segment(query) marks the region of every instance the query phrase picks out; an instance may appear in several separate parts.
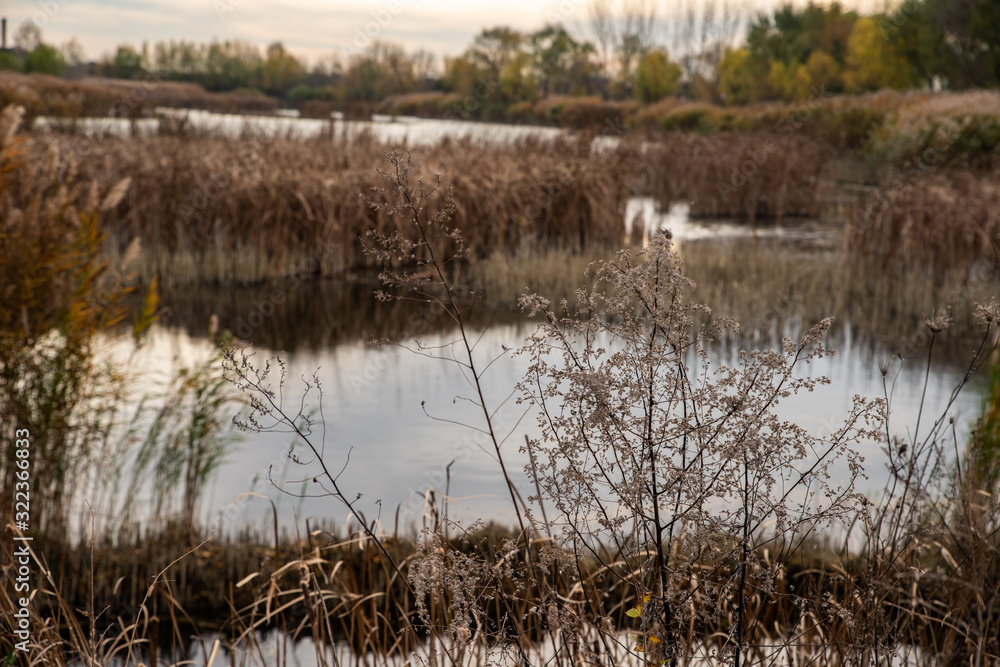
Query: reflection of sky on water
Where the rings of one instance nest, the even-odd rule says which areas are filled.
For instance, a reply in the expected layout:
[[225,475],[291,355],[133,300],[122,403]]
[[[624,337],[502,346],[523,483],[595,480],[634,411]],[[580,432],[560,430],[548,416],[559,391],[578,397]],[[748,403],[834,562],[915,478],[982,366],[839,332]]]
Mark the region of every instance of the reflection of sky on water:
[[[376,141],[409,146],[435,144],[446,138],[459,140],[467,138],[481,143],[502,144],[524,138],[550,139],[566,134],[561,128],[405,117],[374,116],[371,121],[350,121],[274,116],[254,116],[216,113],[207,111],[158,108],[157,113],[161,116],[186,120],[185,129],[192,131],[207,132],[221,136],[238,137],[244,136],[289,137],[300,139],[310,139],[332,130],[336,140],[353,139],[369,133]],[[121,118],[73,118],[73,130],[85,134],[105,134],[117,136],[131,136],[133,121]],[[161,121],[155,117],[136,120],[134,127],[141,135],[157,135]],[[62,121],[58,119],[37,118],[33,126],[36,131],[58,126]]]
[[[323,385],[322,413],[326,427],[325,440],[318,424],[315,443],[325,444],[327,464],[332,471],[344,470],[338,481],[348,499],[363,494],[357,505],[369,521],[377,516],[391,530],[398,514],[400,527],[420,522],[424,493],[432,488],[444,494],[447,466],[451,461],[451,516],[465,520],[481,517],[513,522],[510,501],[489,442],[474,431],[451,422],[482,426],[482,414],[466,400],[475,393],[456,364],[394,347],[377,350],[356,342],[319,350],[301,350],[288,355],[284,405],[296,411],[302,399],[303,378],[317,372]],[[267,500],[248,496],[231,505],[243,492],[254,490],[274,499],[284,524],[291,528],[293,517],[342,525],[348,512],[331,498],[296,498],[281,494],[266,481],[269,465],[276,480],[284,480],[287,491],[309,495],[322,492],[310,479],[320,470],[315,464],[302,469],[284,457],[292,438],[284,434],[249,434],[233,446],[203,503],[203,516],[217,524],[221,515],[227,527],[248,522],[264,527],[270,512]],[[785,400],[778,413],[815,434],[828,434],[850,410],[852,395],[881,396],[883,382],[876,363],[880,351],[854,346],[849,339],[840,342],[837,355],[800,367],[800,373],[830,376],[831,384]],[[511,399],[498,409],[523,374],[528,360],[503,353],[503,347],[516,348],[529,330],[525,325],[496,325],[484,333],[475,352],[481,366],[498,357],[483,378],[488,402],[496,412],[499,431],[510,435],[502,449],[524,497],[533,494],[522,471],[528,460],[518,451],[526,434],[537,434],[534,418]],[[169,376],[178,363],[188,365],[209,355],[207,342],[161,326],[154,331],[135,366],[143,371],[135,390],[152,389]],[[924,368],[917,362],[892,368],[893,432],[907,435],[915,423],[923,386]],[[932,370],[926,398],[922,431],[941,413],[963,370],[941,364]],[[869,481],[862,481],[858,490],[875,495],[887,479],[878,446],[863,445]],[[964,393],[954,407],[960,444],[979,405],[980,395],[974,388]],[[455,331],[424,336],[426,345],[439,346],[457,339]],[[725,364],[735,362],[736,347],[717,348],[716,359]],[[260,348],[255,359],[260,363],[274,353]],[[318,407],[318,396],[312,395],[306,405]]]
[[685,203],[675,203],[666,211],[659,211],[655,200],[650,197],[633,197],[627,202],[625,214],[626,235],[630,234],[636,221],[641,219],[647,239],[650,230],[669,229],[673,239],[679,243],[715,239],[767,239],[816,248],[829,248],[842,243],[843,231],[839,225],[796,219],[783,223],[763,221],[754,226],[729,220],[692,219],[688,216],[689,206]]

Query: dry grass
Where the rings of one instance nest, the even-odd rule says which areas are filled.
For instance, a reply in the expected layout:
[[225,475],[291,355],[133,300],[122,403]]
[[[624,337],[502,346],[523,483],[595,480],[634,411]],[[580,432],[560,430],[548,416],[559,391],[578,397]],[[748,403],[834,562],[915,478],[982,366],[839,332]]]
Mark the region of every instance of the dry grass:
[[[554,567],[540,582],[547,590],[517,589],[500,581],[486,582],[476,602],[480,627],[471,638],[453,637],[446,631],[454,602],[446,595],[428,602],[431,627],[417,623],[415,594],[386,564],[380,550],[360,535],[336,535],[322,529],[306,530],[298,540],[286,535],[278,541],[247,533],[187,547],[169,529],[125,536],[116,543],[66,545],[48,537],[32,546],[36,617],[52,621],[34,629],[31,655],[46,655],[44,664],[66,665],[83,656],[107,659],[133,652],[138,659],[154,647],[177,662],[190,650],[209,653],[204,641],[189,647],[183,637],[217,631],[229,639],[225,648],[252,661],[262,632],[276,630],[296,641],[308,637],[321,646],[343,641],[352,656],[369,655],[382,665],[449,646],[478,653],[479,631],[488,634],[508,623],[538,658],[546,652],[548,623],[562,627],[583,609],[603,609],[610,630],[619,632],[624,645],[580,648],[585,652],[620,651],[620,661],[642,635],[626,611],[640,603],[629,576],[645,565],[606,546],[599,559],[583,557],[570,567]],[[921,664],[985,658],[998,652],[991,634],[998,621],[988,607],[998,594],[995,574],[999,544],[976,533],[996,529],[981,502],[957,503],[948,528],[909,543],[900,551],[868,556],[813,542],[792,545],[773,542],[757,550],[763,566],[782,563],[773,582],[751,580],[748,600],[748,660],[767,661],[778,655],[821,658],[824,664],[851,664],[861,652],[880,644],[866,634],[880,628],[893,635],[880,649],[913,652]],[[695,621],[678,631],[678,639],[691,652],[722,649],[735,610],[718,604],[711,592],[732,574],[725,566],[706,567],[697,581],[679,578],[674,584],[688,600]],[[528,557],[539,559],[548,540],[536,537],[529,547],[514,547],[516,532],[491,524],[441,543],[450,559],[473,555],[523,568]],[[418,554],[417,537],[412,535],[380,535],[405,578]],[[536,601],[558,595],[565,608],[539,611]],[[5,585],[0,605],[8,619],[16,606]],[[88,609],[107,610],[92,631],[86,614]],[[885,602],[874,619],[867,605],[874,594]],[[442,508],[430,505],[424,521],[432,527]],[[12,651],[12,639],[0,639],[0,654]],[[503,595],[511,606],[503,610],[494,595]],[[3,564],[10,563],[11,553],[4,548]],[[811,601],[802,607],[794,599]]]
[[0,71],[0,109],[12,103],[25,107],[28,122],[39,116],[65,118],[100,117],[113,116],[134,118],[151,115],[156,107],[165,107],[207,110],[222,113],[273,113],[278,107],[278,101],[268,96],[234,92],[228,93],[208,93],[198,84],[165,81],[152,77],[135,81],[94,78],[77,81],[70,81],[46,75],[37,74],[25,75],[8,71]]
[[[372,175],[388,148],[364,139],[344,146],[325,140],[310,142],[249,137],[240,140],[206,137],[95,138],[60,135],[34,135],[26,145],[25,159],[36,170],[59,154],[73,160],[80,175],[101,190],[129,177],[132,185],[122,202],[104,214],[102,223],[110,256],[121,256],[135,239],[141,239],[141,277],[146,281],[159,274],[164,283],[252,283],[292,276],[339,276],[371,266],[362,251],[361,238],[368,230],[386,231],[394,224],[385,213],[371,210],[358,196],[369,189]],[[616,246],[621,243],[629,161],[632,154],[627,148],[595,158],[571,140],[544,143],[530,140],[501,148],[449,141],[420,152],[421,175],[430,183],[435,172],[450,173],[458,206],[452,223],[461,230],[472,259],[536,244],[576,248],[591,244]]]
[[845,228],[845,241],[848,251],[859,256],[874,258],[884,265],[896,268],[930,266],[938,273],[956,267],[967,267],[977,262],[1000,262],[1000,189],[997,171],[982,174],[973,172],[936,170],[928,173],[902,173],[888,180],[865,206],[854,211]]
[[672,133],[645,151],[648,185],[664,210],[673,202],[689,202],[693,217],[737,217],[751,220],[795,216],[819,217],[826,195],[822,182],[834,153],[829,145],[796,134],[784,135],[776,133],[722,133],[705,136],[688,133]]
[[108,116],[121,92],[108,86],[80,83],[40,74],[24,75],[8,71],[0,71],[0,109],[14,103],[25,108],[25,115],[29,123],[35,117],[44,115],[69,118],[89,116]]

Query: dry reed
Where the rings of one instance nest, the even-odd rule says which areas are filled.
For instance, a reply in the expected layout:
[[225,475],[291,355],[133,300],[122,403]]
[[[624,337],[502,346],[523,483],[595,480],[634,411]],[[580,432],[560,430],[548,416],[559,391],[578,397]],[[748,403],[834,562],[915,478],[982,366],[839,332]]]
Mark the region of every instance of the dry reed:
[[8,71],[0,71],[0,108],[13,104],[24,106],[28,123],[39,116],[73,119],[85,117],[138,117],[152,115],[156,107],[199,109],[222,113],[247,113],[272,114],[278,107],[278,100],[262,95],[235,92],[221,93],[210,93],[198,84],[166,81],[150,75],[140,80],[127,80],[94,78],[72,81],[41,74],[25,75]]
[[[344,146],[326,139],[310,142],[249,137],[239,140],[205,137],[96,138],[60,135],[34,135],[27,144],[25,159],[37,169],[54,153],[72,156],[82,177],[103,188],[130,177],[132,186],[122,202],[102,216],[110,256],[121,256],[133,241],[141,239],[141,278],[147,281],[159,274],[163,283],[251,283],[297,276],[342,276],[372,265],[362,252],[361,237],[370,230],[387,231],[395,224],[380,212],[371,210],[359,197],[388,147],[363,139]],[[537,244],[579,248],[590,244],[616,246],[622,241],[624,199],[627,194],[628,148],[594,157],[570,140],[550,142],[526,141],[506,147],[484,147],[468,141],[447,141],[422,151],[423,176],[445,170],[454,176],[452,184],[458,205],[451,224],[462,230],[472,258]]]
[[673,202],[690,202],[692,216],[705,217],[736,217],[750,220],[796,216],[818,217],[825,201],[824,175],[834,153],[829,145],[796,134],[762,133],[727,133],[704,136],[687,133],[672,133],[646,151],[649,188],[664,209]]
[[845,228],[845,241],[848,252],[859,256],[877,259],[882,265],[896,269],[906,266],[929,266],[938,273],[958,267],[968,267],[977,262],[995,263],[1000,261],[1000,188],[997,184],[998,172],[979,173],[964,171],[933,170],[929,172],[903,173],[887,180],[865,206],[854,211]]

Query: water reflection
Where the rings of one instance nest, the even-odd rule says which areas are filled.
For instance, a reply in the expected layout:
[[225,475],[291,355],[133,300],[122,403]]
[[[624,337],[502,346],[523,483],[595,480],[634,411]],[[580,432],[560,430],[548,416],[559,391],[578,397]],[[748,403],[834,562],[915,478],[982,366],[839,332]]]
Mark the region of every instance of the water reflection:
[[131,136],[135,134],[146,136],[158,135],[164,127],[174,132],[181,121],[185,131],[211,134],[216,136],[239,137],[248,135],[308,139],[324,136],[344,141],[352,141],[362,137],[370,137],[381,143],[412,146],[436,144],[446,138],[457,140],[468,139],[478,143],[505,144],[523,138],[549,139],[564,135],[566,131],[559,128],[409,117],[374,116],[370,121],[346,121],[341,118],[321,119],[227,114],[198,110],[159,108],[155,111],[160,118],[144,118],[134,121],[123,118],[83,118],[70,120],[40,117],[35,120],[33,129],[43,131],[71,127],[73,131],[88,135]]
[[[468,400],[474,392],[465,373],[448,358],[459,335],[450,320],[436,311],[410,301],[378,303],[373,295],[379,284],[372,277],[346,281],[309,281],[239,289],[197,289],[163,294],[167,310],[144,350],[140,362],[151,392],[177,368],[207,358],[212,348],[206,333],[210,316],[256,352],[255,364],[280,354],[287,366],[283,399],[287,406],[321,410],[327,464],[333,470],[345,469],[340,484],[369,521],[377,518],[388,530],[420,525],[429,491],[450,496],[450,516],[468,521],[479,517],[513,522],[508,495],[491,446],[480,432],[457,424],[481,425],[482,415]],[[802,368],[805,373],[830,376],[831,384],[784,402],[779,413],[816,434],[830,433],[849,410],[853,395],[883,396],[879,359],[893,360],[889,379],[894,433],[905,433],[915,425],[924,385],[926,338],[901,360],[893,355],[922,319],[913,300],[867,275],[852,283],[853,268],[837,253],[836,227],[808,221],[750,229],[735,224],[691,221],[680,207],[660,215],[648,200],[633,200],[628,213],[644,215],[646,229],[668,226],[678,240],[687,271],[700,285],[695,297],[750,324],[738,335],[721,341],[710,351],[716,362],[734,364],[740,349],[779,345],[781,336],[799,337],[820,316],[840,316],[827,340],[839,353]],[[292,442],[288,434],[252,434],[233,446],[203,507],[204,521],[227,530],[267,520],[272,508],[267,499],[240,495],[253,489],[273,500],[282,521],[344,521],[348,513],[313,483],[318,468],[297,466],[287,455]],[[528,460],[518,451],[525,434],[536,435],[534,418],[510,394],[526,370],[526,360],[512,355],[534,325],[518,314],[510,300],[492,298],[491,290],[511,277],[492,275],[498,271],[531,271],[531,262],[522,265],[504,257],[490,271],[466,271],[463,286],[484,283],[467,311],[481,368],[491,364],[483,379],[488,404],[494,408],[507,463],[525,497],[533,493],[521,471]],[[957,351],[936,361],[929,378],[923,414],[937,416],[947,407],[952,389],[961,381],[973,332],[969,323],[947,334],[940,347]],[[953,406],[960,449],[981,400],[980,388],[973,386]],[[869,443],[864,453],[869,467],[861,490],[876,495],[887,478],[878,447]],[[558,294],[570,296],[580,277],[567,269],[564,286],[548,286]],[[324,394],[304,395],[304,381],[316,374]],[[373,339],[389,339],[402,345],[377,349],[366,344]],[[534,263],[551,273],[551,260],[542,255]],[[522,285],[529,279],[520,273],[513,279]],[[300,443],[295,453],[307,461]]]
[[[280,352],[288,365],[283,399],[288,406],[319,405],[319,394],[304,395],[302,379],[316,374],[323,384],[322,413],[328,466],[345,470],[341,483],[348,498],[361,494],[358,506],[369,520],[377,518],[388,529],[420,524],[427,491],[451,495],[451,516],[465,520],[483,517],[513,522],[505,487],[490,445],[480,433],[455,423],[482,425],[480,412],[466,400],[474,395],[467,377],[448,358],[459,333],[433,321],[419,335],[425,347],[372,349],[363,342],[366,335],[375,330],[393,337],[415,313],[403,305],[367,307],[356,304],[360,313],[372,313],[372,321],[339,327],[337,336],[309,333],[330,315],[299,319],[299,326],[275,339],[293,343],[287,349],[255,343],[258,363]],[[289,491],[306,497],[320,492],[312,480],[316,467],[299,467],[288,459],[289,435],[253,434],[234,447],[206,504],[206,518],[228,529],[246,522],[266,521],[270,505],[259,498],[245,498],[230,506],[241,493],[254,489],[274,499],[282,521],[312,519],[343,521],[347,514],[332,498],[292,498],[270,487],[268,476]],[[844,329],[833,338],[839,354],[802,368],[810,374],[830,376],[831,384],[784,402],[779,413],[816,433],[830,433],[849,410],[852,395],[882,396],[883,388],[877,362],[887,351],[857,344]],[[504,449],[509,469],[521,471],[528,460],[518,452],[524,434],[537,435],[532,416],[510,399],[510,393],[525,371],[527,361],[504,352],[519,346],[531,324],[523,321],[478,323],[476,358],[482,367],[496,358],[483,378],[488,404],[496,408],[496,424],[506,439]],[[924,368],[918,363],[896,363],[889,376],[895,432],[904,433],[914,425],[922,393]],[[177,327],[161,326],[154,332],[148,353],[151,359],[190,358],[209,354],[209,341]],[[965,369],[941,363],[931,370],[924,414],[940,415]],[[956,406],[959,443],[963,441],[981,398],[975,387],[961,396]],[[876,494],[886,478],[877,446],[868,445],[865,455],[870,467],[862,491]],[[747,339],[733,339],[716,347],[712,353],[721,363],[733,363]],[[532,493],[520,471],[515,478],[525,496]],[[328,303],[318,296],[312,303]]]

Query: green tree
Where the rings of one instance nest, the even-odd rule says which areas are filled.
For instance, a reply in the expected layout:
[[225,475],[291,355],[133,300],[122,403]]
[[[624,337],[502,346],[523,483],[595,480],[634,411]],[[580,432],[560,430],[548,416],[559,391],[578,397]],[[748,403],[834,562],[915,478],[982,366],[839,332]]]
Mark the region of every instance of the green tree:
[[773,95],[785,100],[791,100],[796,98],[796,85],[795,76],[796,68],[790,67],[783,62],[784,61],[771,61],[767,80]]
[[927,10],[933,23],[937,27],[942,56],[938,69],[953,87],[959,88],[995,86],[1000,85],[1000,3],[995,0],[925,0],[928,5]]
[[414,60],[398,45],[382,42],[375,42],[361,55],[355,56],[349,63],[341,81],[342,96],[349,100],[379,101],[391,95],[412,92],[423,85],[423,81],[418,81]]
[[303,81],[307,72],[301,62],[288,52],[280,42],[275,42],[267,47],[266,58],[261,67],[260,80],[260,87],[264,92],[274,95],[283,95],[295,86]]
[[905,0],[892,14],[879,17],[878,24],[889,40],[894,43],[911,68],[911,78],[915,84],[923,83],[927,87],[933,86],[936,78],[945,75],[948,52],[940,25],[933,19],[927,0]]
[[502,73],[516,57],[525,38],[523,34],[509,27],[502,26],[489,29],[483,29],[475,38],[471,47],[467,50],[465,57],[472,63],[486,72],[495,81],[499,80]]
[[808,75],[811,88],[829,92],[840,92],[843,88],[841,76],[841,68],[833,56],[822,50],[814,50],[805,64],[805,69]]
[[592,80],[597,68],[591,61],[591,57],[594,53],[594,46],[588,42],[577,42],[560,24],[549,24],[529,37],[534,73],[538,82],[540,95],[544,97],[553,94],[586,94],[593,90]]
[[124,79],[132,79],[144,72],[142,55],[129,45],[121,45],[117,47],[116,54],[111,64],[111,73],[113,77]]
[[[219,91],[258,86],[270,86],[273,94],[281,94],[294,86],[301,79],[295,79],[296,73],[300,77],[304,77],[304,68],[296,67],[297,61],[286,54],[280,44],[269,46],[269,57],[273,56],[270,62],[270,69],[265,73],[265,64],[257,47],[240,41],[212,42],[207,48],[202,50],[195,65],[196,69],[194,79],[210,90]],[[295,62],[285,62],[286,56]],[[291,76],[293,80],[285,80],[285,76]]]
[[635,72],[634,91],[636,98],[643,103],[654,102],[676,93],[682,74],[680,66],[670,60],[667,52],[661,49],[657,49],[647,53],[640,61]]
[[801,9],[788,4],[780,6],[771,16],[761,15],[752,23],[748,32],[747,46],[756,61],[783,62],[790,67],[807,62],[813,51],[822,50],[833,56],[835,60],[842,60],[846,54],[847,42],[854,23],[857,19],[857,13],[847,11],[837,2],[822,6],[811,2]]
[[479,67],[466,56],[460,56],[453,58],[447,58],[445,62],[445,71],[441,81],[441,86],[445,91],[458,93],[464,95],[472,95],[477,81],[482,77],[486,76],[486,72]]
[[0,54],[0,70],[5,70],[22,71],[22,64],[15,54],[9,51],[2,51]]
[[66,66],[66,62],[56,48],[46,44],[40,44],[26,56],[24,63],[24,72],[29,73],[36,72],[55,76],[59,76],[64,73]]
[[536,99],[537,83],[531,72],[531,57],[526,52],[519,50],[501,72],[500,79],[500,93],[508,101],[530,101]]

